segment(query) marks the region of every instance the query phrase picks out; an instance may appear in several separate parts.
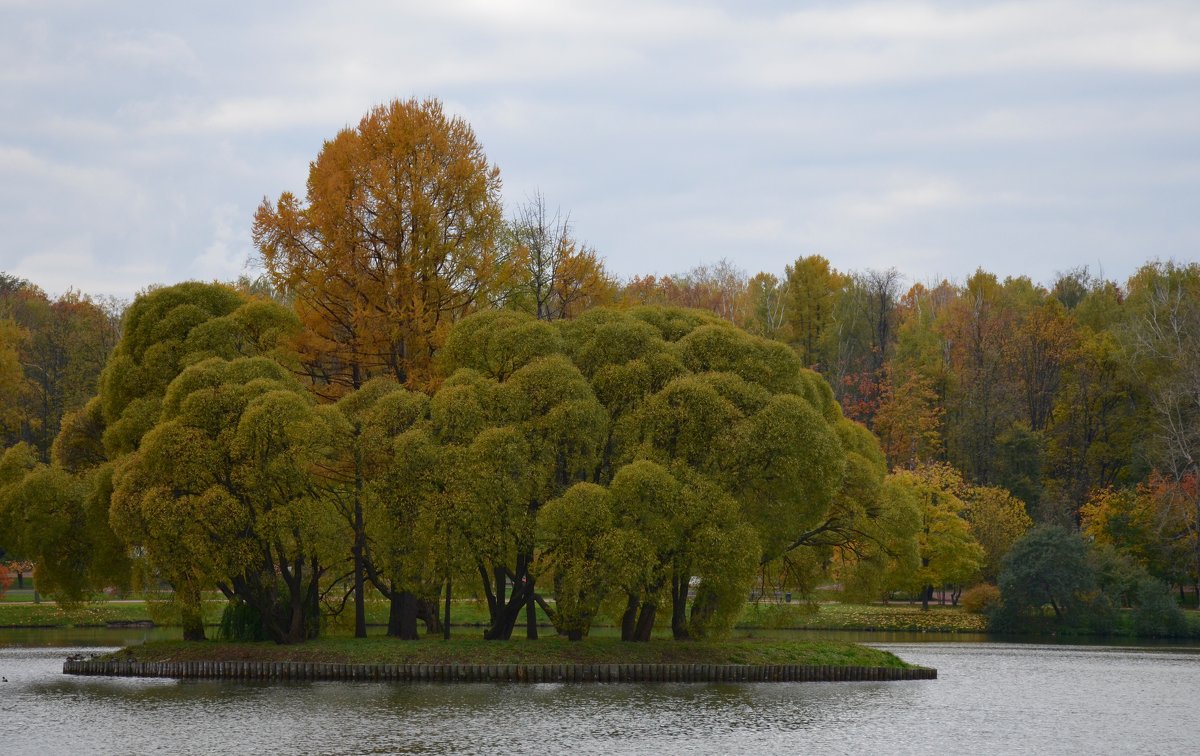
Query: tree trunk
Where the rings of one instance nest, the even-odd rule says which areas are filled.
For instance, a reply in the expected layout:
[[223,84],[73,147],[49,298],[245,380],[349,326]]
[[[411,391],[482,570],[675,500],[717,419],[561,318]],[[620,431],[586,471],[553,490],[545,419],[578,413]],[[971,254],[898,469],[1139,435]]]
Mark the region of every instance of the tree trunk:
[[419,640],[419,635],[417,628],[418,603],[415,595],[408,591],[397,591],[392,594],[389,610],[389,621],[387,635],[404,640]]
[[195,610],[183,609],[181,616],[181,621],[183,628],[183,640],[188,641],[202,641],[206,640],[205,629],[201,610]]
[[637,597],[630,595],[627,602],[627,606],[622,616],[621,623],[621,640],[628,642],[636,641],[636,624],[640,602]]
[[644,603],[641,608],[636,626],[634,639],[639,642],[647,642],[651,639],[651,635],[654,626],[657,607],[654,603]]
[[567,636],[569,641],[581,641],[583,638],[583,634],[581,630],[574,629],[567,632]]
[[365,606],[364,568],[364,555],[365,535],[363,510],[361,498],[363,485],[361,474],[361,459],[356,445],[355,458],[354,531],[354,541],[352,550],[354,577],[355,631],[355,638],[366,638]]
[[450,640],[451,613],[452,581],[450,577],[447,577],[444,609],[443,634],[443,640]]
[[928,611],[930,599],[932,598],[933,587],[932,585],[928,585],[923,588],[921,593],[922,599],[922,611]]
[[428,635],[437,635],[442,633],[442,626],[438,612],[439,608],[437,598],[431,600],[419,599],[417,603],[417,618],[425,624],[425,630]]

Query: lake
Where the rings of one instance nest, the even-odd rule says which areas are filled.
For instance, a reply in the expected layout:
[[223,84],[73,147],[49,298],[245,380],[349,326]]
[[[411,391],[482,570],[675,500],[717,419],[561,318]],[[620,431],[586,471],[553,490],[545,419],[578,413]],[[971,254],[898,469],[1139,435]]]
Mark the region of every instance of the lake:
[[161,636],[158,630],[86,631],[0,631],[0,727],[0,754],[156,753],[354,754],[365,753],[751,753],[1196,753],[1200,742],[1193,725],[1200,680],[1200,649],[1193,646],[1120,647],[974,642],[878,642],[910,662],[938,667],[939,680],[900,683],[762,684],[462,684],[302,683],[279,685],[221,682],[68,677],[60,673],[66,654]]

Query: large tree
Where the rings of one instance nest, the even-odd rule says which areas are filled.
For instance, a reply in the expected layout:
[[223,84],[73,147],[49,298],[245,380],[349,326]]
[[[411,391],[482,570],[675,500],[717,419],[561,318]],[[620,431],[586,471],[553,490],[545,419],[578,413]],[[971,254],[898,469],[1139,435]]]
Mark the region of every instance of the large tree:
[[[490,165],[470,126],[462,118],[446,116],[439,101],[406,100],[375,107],[353,128],[346,128],[325,144],[310,169],[305,200],[285,191],[273,205],[265,199],[254,216],[253,237],[272,285],[291,297],[304,328],[296,344],[313,389],[322,397],[333,398],[360,387],[373,376],[385,375],[410,388],[432,390],[435,380],[433,359],[456,321],[488,299],[505,275],[499,252],[503,225],[498,168]],[[354,503],[356,634],[365,636],[363,584],[365,540],[360,500]]]
[[[1146,265],[1130,282],[1130,306],[1132,319],[1127,332],[1127,341],[1137,364],[1139,376],[1148,383],[1155,431],[1151,453],[1156,466],[1180,485],[1179,490],[1188,493],[1186,505],[1193,534],[1200,534],[1200,487],[1195,483],[1200,477],[1200,264],[1159,263]],[[1193,536],[1192,573],[1200,573],[1200,538]]]
[[327,499],[314,493],[313,469],[331,454],[333,410],[319,411],[308,393],[282,365],[263,357],[228,360],[214,357],[189,367],[171,383],[164,398],[161,419],[145,434],[137,451],[126,456],[117,470],[111,516],[116,531],[143,552],[156,571],[174,585],[177,603],[193,612],[198,611],[201,591],[215,587],[256,614],[265,635],[281,643],[297,642],[317,635],[321,577],[330,564],[342,558],[345,535]]
[[305,199],[285,191],[274,204],[264,199],[255,216],[252,235],[273,286],[292,297],[306,330],[297,345],[314,385],[322,395],[337,396],[377,375],[389,375],[406,386],[429,389],[434,379],[431,362],[454,322],[489,298],[503,267],[498,257],[503,226],[499,170],[490,165],[470,126],[462,118],[447,116],[438,100],[406,100],[381,105],[325,143],[310,169]]

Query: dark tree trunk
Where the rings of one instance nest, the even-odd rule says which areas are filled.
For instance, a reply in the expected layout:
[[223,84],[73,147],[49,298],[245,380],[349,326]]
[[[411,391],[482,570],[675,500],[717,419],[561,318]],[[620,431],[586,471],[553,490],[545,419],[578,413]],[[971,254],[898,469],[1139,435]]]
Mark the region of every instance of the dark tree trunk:
[[414,594],[408,591],[395,591],[392,596],[389,609],[388,635],[403,640],[419,640],[419,635],[417,628],[418,603]]
[[567,633],[567,637],[569,641],[581,641],[583,638],[583,634],[581,630],[569,630]]
[[183,640],[188,641],[202,641],[206,640],[205,629],[201,610],[189,610],[185,609],[182,613],[181,620],[183,628]]
[[932,597],[933,589],[932,585],[924,586],[921,592],[922,600],[922,611],[929,611],[929,603]]
[[495,567],[493,577],[495,582],[493,595],[492,587],[486,579],[486,571],[481,567],[481,573],[485,578],[485,592],[489,594],[490,624],[483,637],[488,640],[510,640],[520,614],[533,592],[528,577],[527,569],[529,562],[528,555],[521,555],[518,559],[517,568],[510,593],[506,600],[504,590],[508,583],[506,570],[502,567]]
[[647,642],[651,639],[651,635],[654,626],[657,607],[654,603],[646,603],[642,605],[637,622],[634,639],[640,642]]
[[626,610],[624,611],[621,622],[621,640],[629,642],[635,641],[636,624],[640,602],[637,597],[630,595],[628,598]]
[[442,626],[438,614],[438,602],[436,598],[432,600],[419,599],[417,603],[417,618],[424,623],[426,634],[435,635],[442,633]]

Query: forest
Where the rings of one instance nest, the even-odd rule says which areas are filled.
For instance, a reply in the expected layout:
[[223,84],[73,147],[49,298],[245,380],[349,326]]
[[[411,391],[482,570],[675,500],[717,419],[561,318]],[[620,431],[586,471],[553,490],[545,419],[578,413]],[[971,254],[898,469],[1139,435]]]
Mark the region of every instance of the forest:
[[781,271],[749,273],[729,259],[672,274],[618,278],[543,195],[505,210],[499,177],[468,124],[431,99],[383,104],[327,141],[311,165],[306,191],[264,200],[253,217],[256,278],[152,287],[127,303],[71,291],[52,299],[33,282],[0,273],[0,586],[33,569],[40,591],[67,605],[107,591],[169,589],[190,640],[205,637],[201,602],[215,591],[227,599],[222,635],[295,644],[320,633],[324,614],[351,612],[356,635],[366,635],[364,605],[376,594],[391,603],[388,633],[407,640],[448,625],[452,596],[487,604],[486,638],[536,637],[535,608],[569,639],[584,639],[599,617],[610,618],[626,641],[646,641],[657,624],[679,640],[725,636],[749,596],[812,595],[833,585],[848,602],[949,596],[987,611],[996,629],[1069,626],[1102,633],[1128,608],[1144,635],[1180,633],[1183,606],[1196,606],[1200,574],[1200,263],[1150,260],[1125,282],[1074,267],[1043,283],[978,271],[964,281],[911,282],[897,269],[841,271],[820,255],[799,256]]

